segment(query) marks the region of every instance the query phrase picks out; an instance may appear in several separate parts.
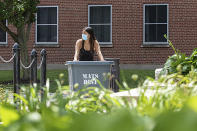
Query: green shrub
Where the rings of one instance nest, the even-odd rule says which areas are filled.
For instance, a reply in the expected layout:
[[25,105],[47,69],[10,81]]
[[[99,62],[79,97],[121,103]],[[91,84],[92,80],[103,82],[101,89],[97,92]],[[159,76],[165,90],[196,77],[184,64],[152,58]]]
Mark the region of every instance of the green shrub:
[[175,49],[175,48],[172,43],[167,37],[165,34],[165,37],[168,41],[169,45],[171,46],[175,53],[175,54],[169,57],[165,63],[163,69],[161,73],[163,75],[167,72],[169,74],[178,73],[176,72],[181,72],[181,74],[186,75],[187,75],[193,66],[196,69],[193,71],[197,71],[197,48],[195,48],[190,56],[186,56],[185,54],[180,52],[179,50]]
[[[73,131],[99,131],[103,130],[112,131],[126,131],[130,130],[137,131],[147,131],[178,130],[182,131],[188,129],[191,131],[196,130],[197,110],[197,74],[192,67],[192,69],[186,76],[179,72],[169,75],[162,76],[157,80],[150,78],[146,79],[144,83],[139,88],[141,91],[140,95],[137,100],[133,99],[132,97],[127,99],[116,97],[117,98],[111,97],[111,91],[103,88],[90,87],[90,88],[81,89],[75,92],[70,92],[68,86],[62,86],[63,81],[57,81],[57,91],[52,96],[49,92],[49,81],[47,81],[47,85],[44,89],[44,94],[41,98],[40,91],[40,87],[35,86],[33,87],[23,87],[21,95],[15,95],[16,99],[15,103],[8,101],[0,104],[0,120],[4,123],[0,125],[0,129],[8,131],[35,131],[52,131],[57,130],[68,131],[72,130]],[[146,93],[152,89],[155,95],[149,96]]]

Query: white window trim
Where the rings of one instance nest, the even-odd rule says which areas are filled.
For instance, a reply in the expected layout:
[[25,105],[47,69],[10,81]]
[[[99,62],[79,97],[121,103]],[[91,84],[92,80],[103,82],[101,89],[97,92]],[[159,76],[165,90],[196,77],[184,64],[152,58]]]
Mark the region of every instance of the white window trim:
[[[169,5],[167,4],[144,4],[143,9],[143,45],[166,45],[170,44],[166,41],[167,42],[145,42],[145,6],[156,5],[166,5],[167,7],[167,23],[152,23],[153,24],[167,24],[167,35],[169,38],[169,28],[168,30],[169,24]],[[150,24],[151,24],[151,23],[147,23]]]
[[[0,45],[7,45],[8,43],[8,37],[7,39],[8,36],[6,31],[6,41],[4,42],[0,42]],[[8,26],[8,23],[6,19],[6,26]]]
[[[56,7],[57,9],[57,24],[37,24],[37,12],[36,15],[36,23],[35,38],[35,42],[38,46],[40,44],[41,45],[45,45],[49,44],[50,45],[54,44],[58,44],[59,38],[59,31],[58,33],[59,29],[59,10],[58,6],[37,6],[37,8],[41,8],[52,7]],[[37,42],[37,25],[57,25],[57,42]]]
[[[99,42],[100,44],[107,45],[112,45],[112,9],[112,5],[88,5],[88,26],[93,25],[107,25],[111,25],[110,28],[111,32],[110,33],[110,42]],[[110,24],[109,23],[103,24],[90,24],[90,7],[97,7],[98,6],[103,6],[101,7],[107,6],[111,7],[111,19]]]

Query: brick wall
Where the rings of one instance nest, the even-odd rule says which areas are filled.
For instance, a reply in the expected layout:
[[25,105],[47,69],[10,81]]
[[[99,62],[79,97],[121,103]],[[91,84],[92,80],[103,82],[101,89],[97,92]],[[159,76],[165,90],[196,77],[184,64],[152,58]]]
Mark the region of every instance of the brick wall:
[[[197,0],[172,0],[174,1],[166,0],[41,0],[40,5],[46,6],[51,5],[59,6],[59,47],[35,47],[38,52],[43,48],[47,49],[48,59],[48,63],[63,63],[69,60],[73,60],[74,50],[75,43],[77,39],[81,38],[81,34],[82,28],[88,25],[88,5],[92,5],[99,4],[99,5],[108,4],[112,5],[112,39],[113,47],[102,47],[101,49],[104,57],[113,58],[120,58],[121,64],[163,64],[169,56],[174,53],[171,47],[141,47],[143,40],[143,4],[169,4],[169,38],[173,43],[176,48],[189,55],[196,46],[197,32],[197,15],[196,11],[197,7]],[[9,36],[8,39],[8,46],[0,46],[0,55],[8,59],[11,55],[13,42]],[[30,42],[29,40],[28,47],[29,53],[34,48],[35,38],[35,26],[32,27]]]

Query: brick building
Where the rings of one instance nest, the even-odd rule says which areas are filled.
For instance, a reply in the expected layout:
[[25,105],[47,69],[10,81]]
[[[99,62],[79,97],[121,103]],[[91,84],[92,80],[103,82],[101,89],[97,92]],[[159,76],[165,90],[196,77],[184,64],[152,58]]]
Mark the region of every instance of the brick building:
[[[97,38],[100,43],[102,53],[105,58],[120,58],[120,63],[123,64],[156,65],[163,64],[169,56],[174,53],[167,42],[167,40],[162,36],[166,33],[176,48],[189,55],[196,46],[197,42],[197,0],[172,0],[174,1],[166,0],[39,0],[41,1],[38,7],[37,20],[32,27],[31,36],[28,46],[29,53],[34,47],[38,52],[43,48],[47,49],[48,57],[48,63],[55,64],[62,64],[69,60],[73,60],[75,43],[77,39],[81,38],[81,32],[83,27],[90,26],[94,28]],[[13,42],[9,35],[1,31],[0,32],[0,55],[6,58],[10,58],[12,50]]]

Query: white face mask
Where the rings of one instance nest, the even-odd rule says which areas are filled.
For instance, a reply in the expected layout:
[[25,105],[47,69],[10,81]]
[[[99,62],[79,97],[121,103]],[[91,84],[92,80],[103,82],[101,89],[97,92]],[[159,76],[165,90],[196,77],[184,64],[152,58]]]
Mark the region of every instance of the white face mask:
[[87,40],[88,39],[86,34],[82,34],[82,38],[83,40]]

